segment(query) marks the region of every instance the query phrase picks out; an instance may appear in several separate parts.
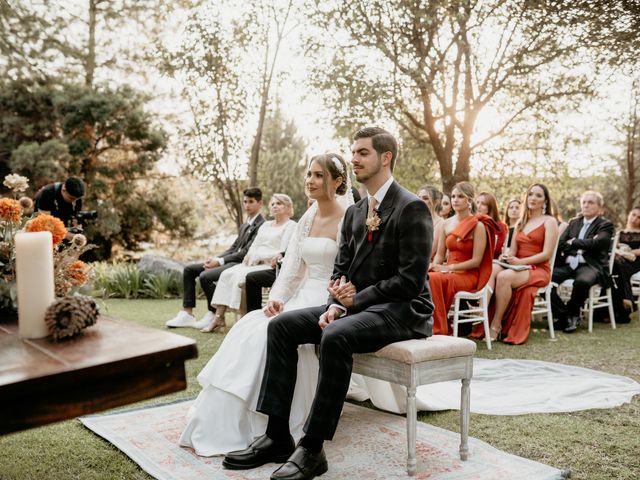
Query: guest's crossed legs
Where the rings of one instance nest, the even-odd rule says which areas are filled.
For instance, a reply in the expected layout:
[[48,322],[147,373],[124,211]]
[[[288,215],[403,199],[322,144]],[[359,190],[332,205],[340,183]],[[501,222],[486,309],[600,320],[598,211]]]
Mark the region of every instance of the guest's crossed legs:
[[223,271],[237,264],[238,263],[231,262],[215,268],[204,270],[204,263],[191,263],[184,267],[183,274],[183,308],[194,308],[196,303],[195,282],[198,277],[200,280],[201,286],[207,298],[207,307],[210,311],[215,312],[215,308],[210,305],[217,281]]
[[555,287],[552,292],[552,305],[555,315],[561,317],[564,315],[569,316],[579,316],[581,307],[588,296],[590,287],[597,283],[597,274],[596,270],[585,264],[581,264],[575,271],[568,265],[563,265],[554,268],[552,281],[559,285],[567,279],[574,278],[570,300],[567,302],[566,306],[557,293]]
[[332,439],[336,429],[350,381],[353,353],[373,352],[393,342],[422,337],[419,334],[393,319],[376,312],[364,311],[335,320],[323,330],[318,326],[318,319],[325,310],[323,306],[285,312],[271,321],[268,328],[267,360],[257,410],[268,415],[288,419],[295,386],[298,356],[297,349],[299,344],[320,344],[320,369],[315,398],[304,428],[306,434],[319,438]]

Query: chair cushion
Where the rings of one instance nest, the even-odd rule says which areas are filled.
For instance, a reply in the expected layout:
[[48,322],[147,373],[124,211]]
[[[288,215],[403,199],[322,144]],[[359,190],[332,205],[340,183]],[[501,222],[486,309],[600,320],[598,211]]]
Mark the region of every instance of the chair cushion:
[[408,364],[416,363],[433,360],[450,358],[473,355],[476,350],[476,343],[467,339],[442,335],[435,335],[428,338],[403,341],[390,344],[379,350],[371,355],[396,361]]

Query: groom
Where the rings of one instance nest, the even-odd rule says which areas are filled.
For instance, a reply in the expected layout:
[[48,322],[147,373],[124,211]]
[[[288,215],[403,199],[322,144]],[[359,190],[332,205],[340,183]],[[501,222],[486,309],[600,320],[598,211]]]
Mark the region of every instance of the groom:
[[[268,342],[266,363],[257,410],[269,416],[266,434],[256,439],[247,449],[226,454],[223,464],[226,468],[235,469],[255,468],[269,462],[286,462],[272,474],[271,479],[311,479],[326,472],[328,467],[323,447],[324,440],[331,440],[334,436],[350,381],[353,353],[373,352],[393,342],[432,336],[433,308],[427,280],[427,270],[432,240],[432,223],[428,209],[422,201],[395,182],[392,173],[397,155],[397,142],[391,134],[380,128],[373,127],[360,130],[354,136],[352,165],[357,180],[365,185],[368,195],[346,211],[341,234],[340,245],[329,287],[330,297],[327,305],[285,312],[271,320],[268,327]],[[289,416],[296,381],[297,349],[300,344],[320,344],[320,369],[315,397],[304,428],[305,435],[296,447],[289,431]]]

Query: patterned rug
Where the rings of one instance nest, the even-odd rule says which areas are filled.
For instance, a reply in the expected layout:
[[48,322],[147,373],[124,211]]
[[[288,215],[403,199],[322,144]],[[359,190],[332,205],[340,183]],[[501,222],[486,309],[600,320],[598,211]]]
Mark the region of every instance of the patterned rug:
[[[88,416],[80,419],[85,426],[116,446],[152,476],[160,480],[182,480],[197,479],[220,480],[227,479],[242,480],[267,479],[277,466],[272,464],[248,471],[232,471],[223,469],[221,463],[222,457],[199,457],[190,449],[178,447],[177,442],[185,423],[185,415],[192,400],[154,407],[132,410],[116,414]],[[329,463],[329,471],[320,478],[324,480],[374,480],[407,479],[406,466],[406,425],[404,417],[390,414],[346,403],[337,433],[333,441],[324,444]],[[507,479],[548,480],[565,478],[566,474],[555,468],[503,452],[477,439],[469,438],[470,459],[463,463],[458,456],[460,434],[419,422],[417,436],[418,473],[415,479],[446,480],[497,480]]]

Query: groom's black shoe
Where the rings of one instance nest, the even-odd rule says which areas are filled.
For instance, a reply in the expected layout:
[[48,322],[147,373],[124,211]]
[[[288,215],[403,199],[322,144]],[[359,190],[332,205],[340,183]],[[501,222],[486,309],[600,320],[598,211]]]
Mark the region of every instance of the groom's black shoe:
[[240,470],[256,468],[270,462],[279,463],[285,462],[295,449],[294,439],[290,436],[287,440],[281,441],[274,441],[265,434],[259,437],[251,443],[247,449],[230,452],[224,458],[222,464],[226,469]]
[[310,480],[325,473],[328,469],[328,465],[323,448],[319,453],[312,453],[302,446],[298,446],[293,453],[284,464],[271,475],[271,480]]

